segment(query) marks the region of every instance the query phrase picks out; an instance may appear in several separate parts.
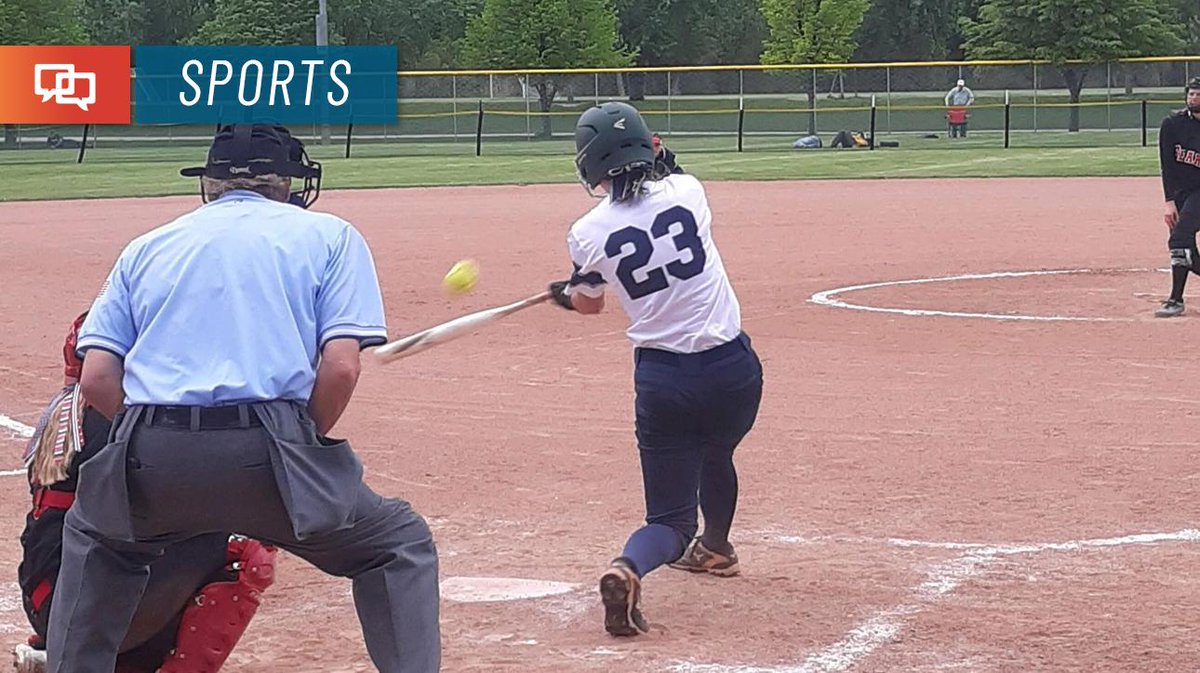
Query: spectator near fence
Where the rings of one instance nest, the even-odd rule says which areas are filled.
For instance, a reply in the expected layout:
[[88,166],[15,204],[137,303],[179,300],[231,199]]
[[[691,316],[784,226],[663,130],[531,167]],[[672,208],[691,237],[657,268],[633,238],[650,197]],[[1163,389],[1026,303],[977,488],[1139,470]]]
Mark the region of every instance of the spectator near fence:
[[968,115],[967,108],[973,103],[975,98],[971,89],[966,87],[963,79],[958,79],[955,87],[945,95],[945,103],[948,108],[947,113],[947,119],[949,126],[949,137],[967,137],[967,123]]

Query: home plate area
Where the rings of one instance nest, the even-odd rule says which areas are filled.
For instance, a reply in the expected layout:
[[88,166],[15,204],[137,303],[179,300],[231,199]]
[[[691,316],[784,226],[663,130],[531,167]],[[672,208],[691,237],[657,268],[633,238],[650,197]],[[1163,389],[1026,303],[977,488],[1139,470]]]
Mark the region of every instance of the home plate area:
[[[640,639],[618,640],[602,637],[593,585],[493,577],[448,577],[442,585],[449,614],[492,623],[496,630],[470,628],[470,661],[510,665],[522,660],[535,670],[587,670],[670,671],[681,673],[829,673],[841,671],[923,671],[1106,670],[1103,653],[1112,648],[1127,648],[1150,629],[1160,643],[1174,631],[1185,648],[1194,649],[1186,635],[1188,613],[1197,606],[1189,566],[1200,561],[1200,530],[1182,530],[1035,542],[993,543],[840,536],[789,535],[774,531],[742,534],[747,573],[738,579],[721,580],[662,570],[648,577],[645,606],[655,631]],[[523,626],[511,617],[520,611],[527,615]]]
[[[643,638],[613,639],[604,632],[596,579],[645,514],[634,430],[630,347],[619,310],[591,318],[549,308],[525,311],[487,331],[409,359],[398,369],[367,363],[339,431],[362,457],[367,482],[382,495],[406,499],[431,523],[440,556],[443,670],[447,673],[806,673],[810,672],[1169,673],[1199,670],[1200,490],[1195,304],[1177,320],[1152,317],[1169,286],[1159,181],[1151,180],[904,180],[706,184],[722,254],[743,305],[743,325],[764,363],[766,384],[758,422],[736,455],[741,491],[733,532],[744,575],[726,580],[660,568],[644,580],[643,608],[653,630]],[[321,207],[357,224],[376,252],[387,308],[398,330],[513,301],[563,271],[563,227],[585,207],[577,185],[450,189],[336,191],[322,197]],[[8,297],[1,351],[0,444],[8,451],[2,558],[10,572],[0,619],[12,645],[28,634],[14,583],[29,495],[19,468],[26,436],[61,380],[61,330],[93,296],[125,242],[196,204],[191,198],[0,205],[10,260],[0,270]],[[372,672],[347,583],[284,553],[274,585],[223,673]],[[471,255],[489,272],[474,294],[450,302],[436,285],[450,262]]]

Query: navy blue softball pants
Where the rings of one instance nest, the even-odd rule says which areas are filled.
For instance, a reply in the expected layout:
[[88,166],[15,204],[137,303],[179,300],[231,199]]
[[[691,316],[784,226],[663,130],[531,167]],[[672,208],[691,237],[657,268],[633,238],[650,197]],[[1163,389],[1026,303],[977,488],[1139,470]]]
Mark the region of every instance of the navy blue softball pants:
[[704,513],[705,530],[701,541],[716,552],[728,548],[728,536],[737,503],[738,483],[733,461],[734,450],[755,423],[762,394],[762,366],[745,332],[732,341],[709,350],[689,355],[645,348],[635,349],[636,432],[642,469],[647,523],[629,538],[622,556],[640,576],[679,558],[698,529],[697,507]]

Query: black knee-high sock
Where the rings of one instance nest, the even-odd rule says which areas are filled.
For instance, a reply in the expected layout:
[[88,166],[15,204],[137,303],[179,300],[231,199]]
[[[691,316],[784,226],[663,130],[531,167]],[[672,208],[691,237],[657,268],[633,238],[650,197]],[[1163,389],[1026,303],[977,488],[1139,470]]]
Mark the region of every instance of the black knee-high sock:
[[1172,265],[1172,289],[1170,299],[1183,302],[1184,290],[1188,277],[1191,270],[1188,266]]

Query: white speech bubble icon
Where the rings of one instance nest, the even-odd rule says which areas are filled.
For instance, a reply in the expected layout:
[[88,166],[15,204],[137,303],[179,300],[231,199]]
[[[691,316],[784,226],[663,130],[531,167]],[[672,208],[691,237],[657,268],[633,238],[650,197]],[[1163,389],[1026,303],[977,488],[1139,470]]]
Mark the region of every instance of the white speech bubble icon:
[[[55,97],[57,104],[74,104],[84,111],[88,111],[88,106],[96,102],[96,94],[95,87],[96,77],[95,73],[81,72],[73,72],[69,73],[61,72],[56,74],[56,87],[57,91]],[[76,96],[76,82],[81,80],[87,82],[87,93],[82,96]]]
[[35,74],[34,88],[35,94],[42,96],[43,103],[47,102],[56,95],[59,87],[59,81],[56,76],[55,88],[48,88],[42,85],[43,77],[47,71],[60,73],[65,72],[74,73],[74,64],[35,64]]
[[[90,106],[96,102],[96,74],[91,72],[76,72],[74,64],[35,64],[35,72],[34,93],[42,97],[42,103],[49,102],[52,98],[56,104],[75,105],[86,112]],[[54,73],[54,88],[48,88],[43,85],[44,77],[50,73]],[[81,81],[86,83],[86,93],[81,96],[77,95],[77,83]]]

